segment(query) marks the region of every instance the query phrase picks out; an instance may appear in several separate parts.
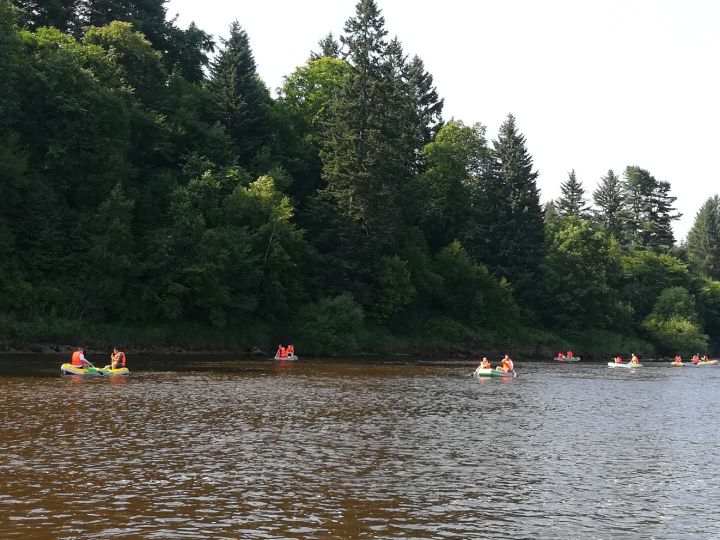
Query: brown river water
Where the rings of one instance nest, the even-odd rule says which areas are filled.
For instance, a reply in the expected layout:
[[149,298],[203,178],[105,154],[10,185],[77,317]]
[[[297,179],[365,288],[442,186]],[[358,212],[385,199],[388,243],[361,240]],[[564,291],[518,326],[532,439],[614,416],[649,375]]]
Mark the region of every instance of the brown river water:
[[304,361],[288,364],[223,357],[129,357],[132,374],[126,378],[82,378],[59,375],[60,357],[0,356],[0,538],[720,538],[720,433],[716,409],[720,386],[720,367],[671,369],[665,364],[649,365],[635,372],[608,369],[604,364],[516,363],[518,378],[508,380],[471,378],[472,362],[424,362],[418,366],[393,360],[355,363]]

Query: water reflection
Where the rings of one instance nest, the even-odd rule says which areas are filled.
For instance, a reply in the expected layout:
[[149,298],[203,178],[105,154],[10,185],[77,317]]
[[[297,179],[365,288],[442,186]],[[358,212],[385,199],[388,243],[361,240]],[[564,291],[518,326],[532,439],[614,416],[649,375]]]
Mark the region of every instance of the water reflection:
[[[646,369],[633,374],[591,365],[521,365],[516,379],[476,379],[468,376],[469,366],[197,361],[193,362],[151,363],[149,372],[138,360],[130,377],[93,378],[61,377],[41,368],[42,378],[7,374],[0,381],[0,479],[0,537],[245,537],[249,538],[366,537],[650,537],[715,537],[720,527],[710,518],[719,492],[714,479],[718,430],[711,404],[720,378],[720,371]],[[703,515],[692,505],[667,504],[679,501],[703,501]],[[678,403],[688,408],[678,415]]]

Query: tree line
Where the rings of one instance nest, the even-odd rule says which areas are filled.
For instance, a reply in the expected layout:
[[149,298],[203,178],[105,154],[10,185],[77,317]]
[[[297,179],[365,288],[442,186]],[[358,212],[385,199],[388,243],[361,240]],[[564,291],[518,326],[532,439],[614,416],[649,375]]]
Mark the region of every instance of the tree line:
[[185,30],[168,20],[163,0],[75,0],[71,2],[0,0],[0,335],[4,340],[59,339],[83,334],[133,340],[182,340],[194,332],[219,345],[229,335],[239,343],[269,343],[292,336],[300,351],[330,353],[406,347],[556,345],[575,344],[604,353],[630,348],[687,354],[714,346],[720,336],[720,209],[717,195],[700,210],[686,244],[677,245],[671,228],[676,215],[670,185],[637,166],[627,166],[621,177],[609,170],[592,195],[592,206],[573,170],[558,199],[542,206],[532,156],[516,119],[510,114],[492,139],[483,125],[443,120],[443,102],[421,58],[406,54],[398,38],[390,38],[376,0],[360,0],[338,37],[329,34],[273,95],[258,75],[248,35],[237,21],[219,41],[192,24]]

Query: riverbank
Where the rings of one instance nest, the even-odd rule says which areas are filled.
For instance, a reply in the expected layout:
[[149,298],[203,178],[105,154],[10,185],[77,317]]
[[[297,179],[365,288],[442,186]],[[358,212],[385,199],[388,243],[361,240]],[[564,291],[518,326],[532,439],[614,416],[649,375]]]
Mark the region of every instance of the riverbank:
[[383,327],[364,326],[352,329],[352,333],[317,332],[314,336],[304,336],[290,326],[253,325],[220,329],[190,324],[162,325],[138,327],[114,324],[89,324],[79,321],[56,319],[41,319],[30,322],[13,321],[9,324],[0,324],[0,353],[68,354],[81,345],[91,354],[103,354],[117,347],[134,354],[209,354],[218,353],[264,357],[274,355],[278,343],[293,343],[301,356],[329,357],[341,356],[407,355],[416,357],[477,358],[483,356],[495,358],[508,354],[519,360],[554,357],[558,351],[573,350],[576,355],[589,359],[598,359],[632,352],[645,357],[656,354],[652,344],[638,337],[600,329],[588,329],[560,335],[544,330],[527,327],[513,328],[500,332],[432,321],[420,328],[394,333]]

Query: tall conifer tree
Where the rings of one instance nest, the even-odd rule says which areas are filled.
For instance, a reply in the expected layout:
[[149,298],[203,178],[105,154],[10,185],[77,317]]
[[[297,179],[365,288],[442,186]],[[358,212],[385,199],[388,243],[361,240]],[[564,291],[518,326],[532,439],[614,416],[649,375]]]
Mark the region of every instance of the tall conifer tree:
[[627,213],[625,209],[625,197],[623,184],[621,180],[612,170],[608,170],[607,175],[601,178],[600,184],[593,194],[593,200],[598,209],[594,211],[595,218],[603,227],[607,233],[613,236],[619,241],[621,240],[625,222],[627,218]]
[[716,195],[707,200],[696,215],[694,224],[688,235],[687,245],[690,262],[698,269],[712,279],[720,281],[720,197]]
[[584,196],[585,192],[581,183],[577,179],[574,168],[569,174],[568,180],[561,184],[561,197],[557,200],[556,204],[559,215],[566,217],[570,216],[587,217],[588,208]]
[[424,146],[432,141],[442,126],[442,112],[444,104],[444,99],[440,98],[434,84],[432,75],[425,70],[424,63],[418,56],[414,56],[408,66],[408,76],[410,87],[414,95],[416,104],[416,121],[422,138],[420,145]]
[[248,35],[235,20],[231,25],[229,39],[222,40],[223,46],[211,65],[211,76],[208,86],[214,103],[216,116],[225,126],[236,144],[241,164],[246,165],[255,157],[267,140],[270,129],[269,109],[271,101],[268,90],[257,74],[255,61],[250,47]]
[[544,239],[543,211],[540,204],[539,193],[536,183],[538,173],[533,170],[533,160],[526,147],[525,137],[518,132],[514,116],[509,114],[499,131],[498,139],[494,142],[493,161],[483,182],[480,217],[483,221],[485,244],[482,259],[490,268],[510,281],[517,292],[518,298],[527,307],[533,307],[533,285],[538,279]]
[[627,237],[631,243],[657,250],[668,250],[674,243],[674,237],[671,225],[673,220],[679,219],[680,215],[672,213],[675,209],[672,205],[677,198],[669,195],[670,186],[668,182],[656,180],[648,171],[636,166],[628,166],[625,172],[625,182],[626,204],[629,213],[626,230]]
[[402,213],[401,197],[410,177],[408,165],[415,157],[409,154],[406,134],[408,105],[411,96],[403,90],[402,71],[403,71],[402,52],[397,42],[389,51],[383,17],[374,0],[362,0],[357,4],[355,16],[347,21],[342,41],[346,49],[351,67],[350,75],[332,110],[327,129],[327,141],[322,152],[324,165],[323,176],[327,184],[326,193],[334,200],[340,214],[361,230],[366,238],[386,244],[394,242]]

